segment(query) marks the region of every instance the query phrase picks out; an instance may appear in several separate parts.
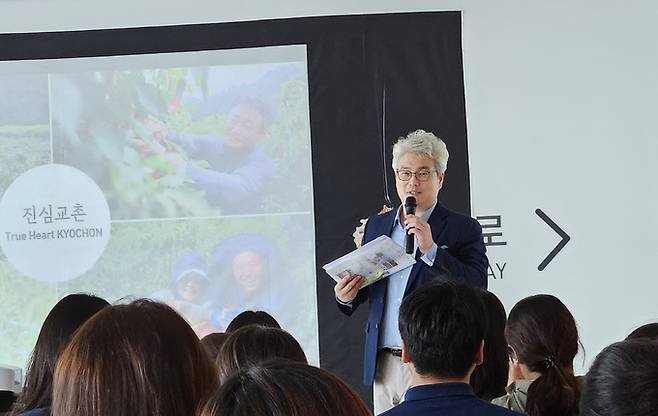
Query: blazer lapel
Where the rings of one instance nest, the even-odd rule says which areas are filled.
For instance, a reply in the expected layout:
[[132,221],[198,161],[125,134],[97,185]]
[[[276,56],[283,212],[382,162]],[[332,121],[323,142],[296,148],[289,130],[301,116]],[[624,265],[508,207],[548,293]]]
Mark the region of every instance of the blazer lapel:
[[390,236],[392,232],[394,223],[395,223],[395,218],[399,210],[395,209],[384,214],[381,214],[380,218],[376,218],[376,221],[372,219],[368,221],[372,221],[375,227],[372,231],[373,233],[373,237],[370,241],[375,238],[384,235]]

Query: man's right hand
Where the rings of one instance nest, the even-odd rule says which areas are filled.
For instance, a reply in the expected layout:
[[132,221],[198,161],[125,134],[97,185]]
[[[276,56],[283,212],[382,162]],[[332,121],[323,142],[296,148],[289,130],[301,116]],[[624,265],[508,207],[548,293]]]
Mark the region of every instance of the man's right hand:
[[336,284],[334,289],[337,299],[344,303],[351,303],[356,297],[360,289],[365,281],[364,277],[359,275],[351,274],[351,275],[344,277]]

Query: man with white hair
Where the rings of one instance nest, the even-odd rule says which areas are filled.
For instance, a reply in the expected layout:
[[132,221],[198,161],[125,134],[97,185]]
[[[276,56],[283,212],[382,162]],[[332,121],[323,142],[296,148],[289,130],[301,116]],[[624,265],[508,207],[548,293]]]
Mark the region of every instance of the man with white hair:
[[486,288],[488,262],[480,225],[472,218],[450,211],[438,202],[438,194],[443,185],[449,156],[445,143],[430,132],[417,130],[399,139],[393,147],[393,168],[395,172],[397,193],[401,201],[412,195],[417,199],[416,215],[406,215],[402,207],[369,218],[365,227],[363,242],[367,243],[382,235],[387,235],[404,248],[406,234],[414,234],[416,264],[377,282],[361,290],[364,278],[355,274],[345,277],[334,286],[339,310],[350,316],[360,304],[368,300],[369,310],[366,332],[364,367],[364,382],[367,386],[374,383],[374,400],[375,414],[381,413],[398,404],[411,384],[411,374],[401,359],[401,340],[398,328],[398,314],[403,298],[414,289],[425,285],[437,278],[464,283],[475,287]]

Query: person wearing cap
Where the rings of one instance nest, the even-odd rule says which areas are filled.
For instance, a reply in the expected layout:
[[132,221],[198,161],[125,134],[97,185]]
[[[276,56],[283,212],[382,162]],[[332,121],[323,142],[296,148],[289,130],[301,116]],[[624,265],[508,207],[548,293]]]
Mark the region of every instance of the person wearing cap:
[[206,260],[198,251],[187,249],[179,254],[172,269],[169,288],[163,289],[153,294],[153,298],[169,305],[185,318],[199,336],[203,336],[215,331],[209,321],[211,300],[208,295],[211,281],[207,273]]

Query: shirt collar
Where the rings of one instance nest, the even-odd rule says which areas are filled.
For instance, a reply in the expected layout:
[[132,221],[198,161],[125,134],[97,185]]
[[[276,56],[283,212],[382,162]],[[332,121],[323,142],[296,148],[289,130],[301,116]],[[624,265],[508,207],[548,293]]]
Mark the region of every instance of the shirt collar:
[[470,396],[475,397],[474,393],[470,385],[465,383],[440,383],[436,384],[422,385],[413,387],[408,390],[405,395],[405,401],[409,401],[429,399],[442,398],[458,396]]
[[[419,217],[423,219],[423,220],[427,222],[436,207],[438,203],[438,199],[437,201],[434,205],[427,210]],[[397,210],[397,214],[395,215],[394,220],[393,226],[395,227],[399,225],[400,223],[400,216],[404,205],[400,205]]]

